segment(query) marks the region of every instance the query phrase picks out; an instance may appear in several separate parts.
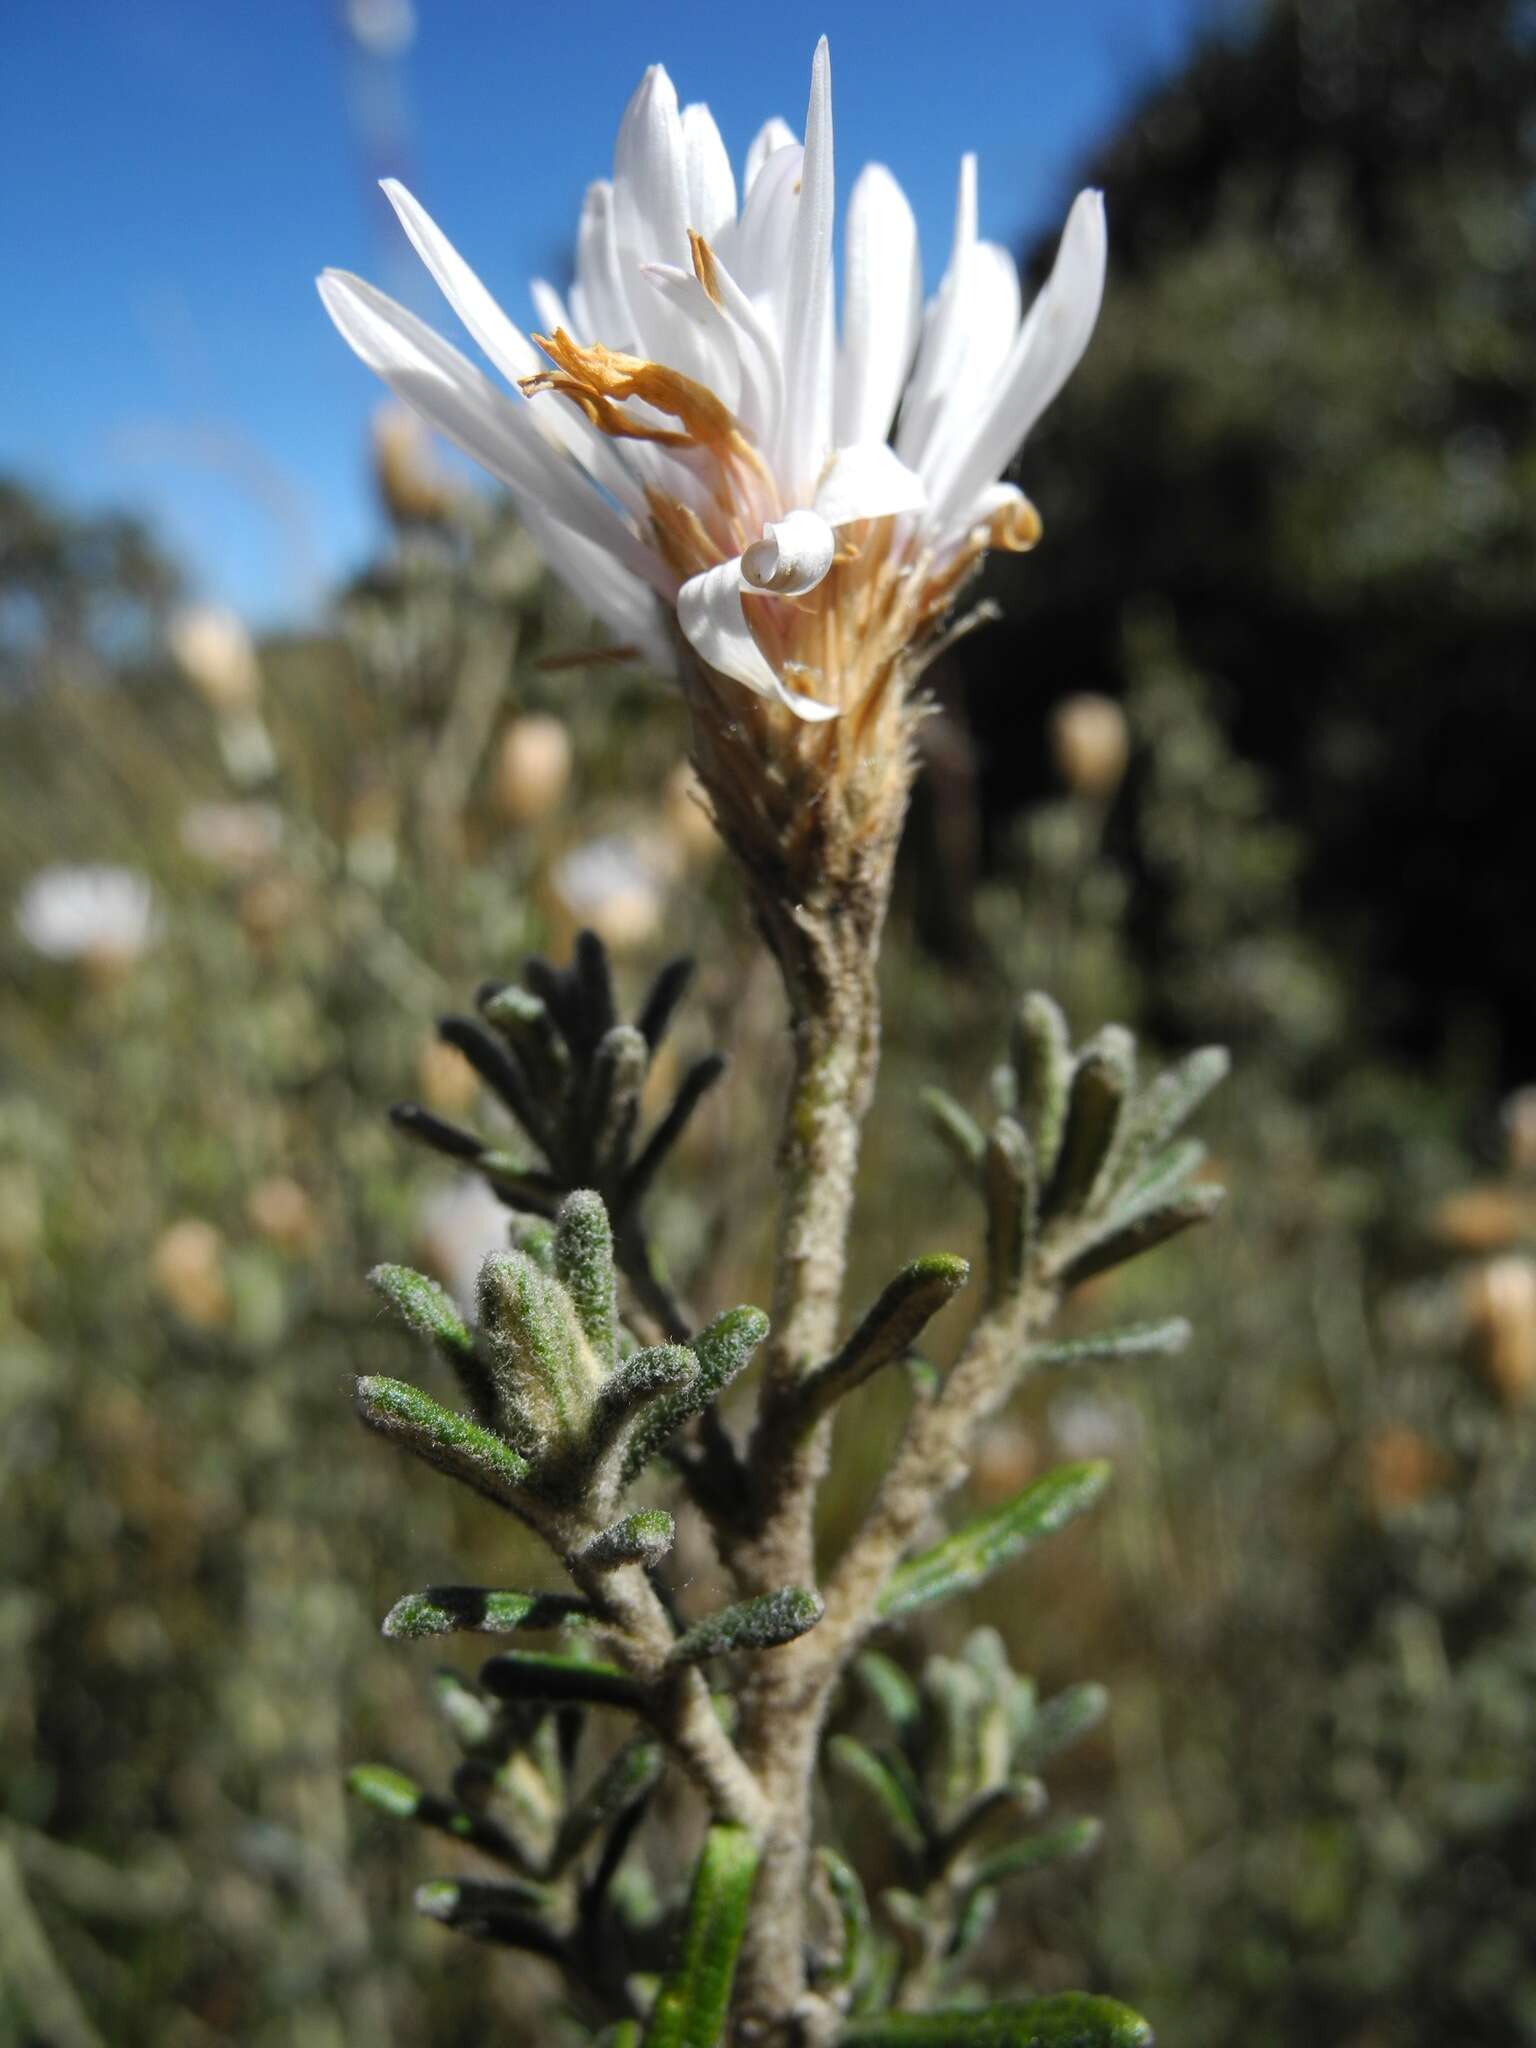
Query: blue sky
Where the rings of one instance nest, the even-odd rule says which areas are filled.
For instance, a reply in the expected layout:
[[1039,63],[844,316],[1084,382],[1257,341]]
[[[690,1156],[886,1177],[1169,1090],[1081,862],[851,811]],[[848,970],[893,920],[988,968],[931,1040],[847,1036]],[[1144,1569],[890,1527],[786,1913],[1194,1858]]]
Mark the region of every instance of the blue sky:
[[[888,162],[914,202],[930,277],[942,264],[959,153],[980,152],[983,232],[1013,242],[1064,206],[1073,161],[1137,88],[1177,58],[1197,13],[1197,0],[1013,0],[1002,6],[897,8],[867,0],[747,0],[747,4],[527,6],[504,0],[416,0],[414,34],[398,56],[366,58],[343,24],[342,0],[53,0],[24,0],[9,11],[0,108],[0,247],[4,253],[0,466],[78,505],[141,508],[202,593],[235,603],[261,623],[302,617],[379,536],[364,461],[367,420],[380,391],[333,334],[313,292],[313,275],[328,263],[361,271],[437,320],[438,311],[374,185],[386,171],[402,175],[524,324],[528,275],[561,277],[584,183],[609,171],[618,115],[648,61],[665,61],[683,98],[709,102],[737,161],[762,119],[779,112],[800,128],[815,38],[831,35],[839,190],[871,156]],[[350,0],[390,15],[409,0]]]

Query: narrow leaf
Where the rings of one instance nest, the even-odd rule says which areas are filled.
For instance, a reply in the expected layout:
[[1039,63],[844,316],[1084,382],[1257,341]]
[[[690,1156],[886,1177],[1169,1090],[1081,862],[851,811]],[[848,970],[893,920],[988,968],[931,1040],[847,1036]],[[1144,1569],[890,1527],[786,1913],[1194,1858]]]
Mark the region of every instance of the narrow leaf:
[[667,1661],[674,1666],[696,1663],[714,1656],[736,1651],[764,1651],[792,1641],[816,1625],[825,1610],[820,1594],[803,1587],[787,1587],[725,1608],[693,1625],[675,1643]]
[[836,1964],[819,1976],[819,1986],[824,1989],[850,1986],[855,1980],[861,1967],[870,1930],[870,1916],[862,1883],[853,1867],[832,1848],[824,1846],[818,1849],[817,1858],[838,1914],[841,1928],[841,1948]]
[[637,1434],[649,1434],[653,1425],[647,1410],[669,1412],[674,1401],[686,1401],[699,1376],[698,1358],[688,1346],[665,1344],[636,1350],[615,1369],[602,1388],[595,1407],[587,1446],[590,1457],[599,1458],[634,1424]]
[[1062,1281],[1069,1287],[1145,1253],[1192,1226],[1210,1219],[1225,1199],[1225,1191],[1211,1184],[1194,1187],[1169,1203],[1117,1219],[1113,1227],[1078,1250],[1062,1269]]
[[568,1811],[561,1825],[550,1864],[556,1872],[565,1869],[597,1834],[612,1827],[652,1791],[663,1771],[663,1754],[660,1745],[644,1738],[621,1747],[583,1797]]
[[1171,1138],[1230,1072],[1230,1055],[1223,1046],[1210,1045],[1194,1051],[1158,1076],[1146,1089],[1133,1116],[1137,1149],[1147,1153],[1157,1152]]
[[631,1025],[616,1025],[602,1037],[593,1060],[584,1110],[584,1120],[597,1177],[606,1185],[624,1169],[639,1112],[640,1101],[649,1062],[649,1050],[641,1034]]
[[708,1405],[746,1368],[769,1329],[768,1318],[759,1309],[744,1306],[728,1311],[692,1339],[689,1346],[700,1367],[692,1383],[654,1404],[634,1431],[626,1449],[622,1477],[626,1483],[635,1477],[685,1422]]
[[1171,1354],[1182,1351],[1191,1336],[1191,1324],[1181,1317],[1158,1322],[1124,1326],[1085,1337],[1030,1348],[1025,1361],[1028,1368],[1069,1368],[1092,1363]]
[[1018,1876],[1061,1861],[1078,1858],[1093,1851],[1102,1839],[1102,1824],[1091,1816],[1065,1822],[1053,1828],[1020,1838],[986,1857],[970,1871],[969,1880],[973,1886],[992,1887]]
[[892,2013],[851,2021],[838,2037],[838,2048],[1153,2048],[1153,2032],[1146,2022],[1119,2002],[1082,1993],[1064,1993],[1051,1997],[973,2010],[919,2014]]
[[878,1603],[879,1618],[888,1621],[928,1605],[972,1590],[998,1569],[1018,1557],[1094,1504],[1108,1482],[1110,1467],[1097,1461],[1061,1467],[1038,1479],[1012,1499],[970,1523],[895,1571]]
[[922,1857],[926,1846],[926,1830],[911,1792],[886,1759],[851,1736],[833,1736],[825,1747],[828,1759],[845,1777],[862,1788],[872,1798],[895,1839],[913,1856]]
[[1106,1687],[1094,1682],[1079,1682],[1054,1695],[1035,1709],[1025,1730],[1021,1731],[1019,1746],[1020,1760],[1037,1768],[1063,1750],[1079,1741],[1101,1722],[1108,1708],[1109,1696]]
[[524,1458],[502,1437],[468,1417],[445,1408],[411,1385],[373,1375],[356,1381],[356,1407],[364,1424],[402,1444],[417,1456],[500,1505],[518,1507],[529,1468]]
[[904,1738],[917,1728],[922,1718],[922,1702],[917,1687],[894,1660],[878,1651],[867,1651],[858,1658],[855,1668],[861,1684],[895,1732]]
[[692,957],[684,955],[670,960],[659,971],[634,1022],[653,1053],[664,1037],[679,1004],[693,977],[696,965]]
[[801,1411],[808,1421],[820,1416],[845,1395],[888,1364],[904,1357],[924,1327],[965,1284],[971,1271],[967,1260],[937,1253],[912,1262],[892,1280],[838,1353],[803,1381],[800,1390]]
[[1081,1052],[1073,1072],[1059,1159],[1042,1204],[1046,1216],[1075,1215],[1090,1208],[1106,1183],[1126,1104],[1135,1080],[1135,1047],[1133,1037],[1121,1026],[1106,1026]]
[[567,1196],[558,1213],[554,1245],[554,1267],[572,1302],[589,1345],[604,1370],[611,1369],[615,1358],[618,1318],[612,1230],[603,1198],[591,1189],[580,1189]]
[[599,1041],[617,1022],[617,1007],[607,946],[594,930],[584,929],[577,933],[573,948],[572,973],[585,1029],[593,1042]]
[[545,1630],[561,1628],[574,1620],[591,1618],[592,1610],[585,1601],[561,1594],[494,1591],[472,1586],[441,1585],[408,1594],[395,1603],[385,1618],[380,1631],[388,1638],[408,1640],[463,1631],[498,1634],[520,1630]]
[[724,1074],[728,1063],[724,1055],[715,1052],[697,1059],[685,1072],[672,1103],[623,1177],[618,1206],[625,1216],[632,1212],[648,1189],[660,1167],[680,1137],[700,1101]]
[[1027,1135],[1022,1126],[1010,1117],[1000,1117],[987,1138],[982,1163],[982,1182],[987,1211],[988,1291],[992,1304],[1005,1300],[1017,1292],[1025,1277],[1030,1244],[1035,1230],[1038,1193],[1034,1164]]
[[758,1846],[743,1828],[716,1824],[709,1831],[695,1876],[681,1958],[661,1989],[643,2037],[643,2048],[717,2048],[723,2036],[737,1964],[759,1862]]
[[932,1129],[949,1151],[964,1172],[973,1173],[979,1168],[985,1147],[985,1138],[979,1125],[951,1096],[936,1088],[924,1088],[919,1097],[920,1106]]
[[1067,1021],[1058,1005],[1049,996],[1038,992],[1026,996],[1019,1006],[1012,1033],[1011,1052],[1017,1083],[1018,1117],[1030,1137],[1042,1185],[1049,1182],[1056,1167],[1063,1132],[1072,1073],[1072,1059]]
[[541,1098],[554,1109],[563,1099],[570,1071],[570,1053],[545,1003],[539,996],[516,984],[508,984],[480,997],[482,1016],[512,1047]]
[[456,1803],[424,1791],[403,1773],[384,1765],[361,1765],[348,1773],[348,1789],[366,1804],[393,1819],[409,1820],[472,1846],[500,1860],[514,1864],[520,1861],[519,1853],[509,1837],[491,1821],[470,1813]]
[[451,1015],[439,1019],[438,1033],[443,1042],[457,1050],[503,1103],[530,1138],[547,1152],[548,1125],[543,1105],[515,1053],[471,1018]]
[[598,1534],[578,1553],[579,1563],[600,1570],[611,1570],[630,1564],[640,1564],[648,1568],[658,1563],[672,1547],[676,1526],[672,1516],[662,1509],[642,1509],[633,1512]]
[[539,1700],[565,1704],[600,1704],[637,1708],[645,1696],[639,1683],[616,1666],[568,1656],[509,1651],[489,1660],[481,1669],[478,1680],[493,1696],[505,1700]]
[[562,1939],[541,1914],[550,1904],[550,1895],[535,1884],[499,1884],[480,1881],[436,1879],[418,1887],[413,1900],[418,1912],[477,1939],[558,1959],[565,1953]]

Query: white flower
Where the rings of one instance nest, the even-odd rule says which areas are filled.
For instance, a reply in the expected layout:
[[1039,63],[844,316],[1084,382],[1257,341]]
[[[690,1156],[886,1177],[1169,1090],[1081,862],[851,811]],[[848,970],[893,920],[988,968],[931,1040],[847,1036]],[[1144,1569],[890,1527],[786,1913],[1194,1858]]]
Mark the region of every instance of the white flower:
[[568,300],[537,280],[531,294],[546,332],[529,337],[509,319],[420,205],[393,180],[384,187],[408,235],[471,336],[517,393],[502,390],[415,317],[358,278],[327,271],[319,290],[343,337],[395,392],[504,482],[554,567],[621,638],[667,659],[666,607],[704,664],[811,720],[854,708],[935,625],[986,548],[1032,546],[1039,521],[1020,491],[997,480],[1080,359],[1095,323],[1104,281],[1105,235],[1101,196],[1085,191],[1071,208],[1052,277],[1023,317],[1018,273],[1006,249],[977,239],[975,159],[963,161],[951,260],[925,309],[913,213],[890,171],[870,164],[854,183],[845,226],[842,336],[834,325],[834,186],[829,63],[825,39],[816,51],[803,147],[782,119],[767,122],[747,153],[741,196],[715,123],[704,105],[682,107],[663,68],[649,69],[620,123],[613,177],[588,188]]
[[26,943],[42,956],[64,962],[89,958],[131,960],[143,953],[155,935],[154,895],[147,878],[130,869],[106,865],[53,865],[38,871],[28,881],[16,906],[16,925]]

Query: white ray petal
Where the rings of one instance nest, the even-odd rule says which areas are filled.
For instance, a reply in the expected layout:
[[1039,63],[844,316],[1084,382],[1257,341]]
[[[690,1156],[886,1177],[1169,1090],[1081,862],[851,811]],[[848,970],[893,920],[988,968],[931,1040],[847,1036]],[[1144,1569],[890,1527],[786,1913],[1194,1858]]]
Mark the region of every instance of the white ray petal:
[[754,304],[770,322],[779,348],[797,216],[799,187],[802,181],[803,150],[793,142],[772,154],[754,181],[738,222],[721,236],[716,252]]
[[687,263],[688,191],[682,124],[675,90],[664,66],[650,66],[624,112],[616,144],[613,186],[620,248],[635,261],[665,261]]
[[749,147],[745,161],[743,185],[743,201],[750,191],[765,163],[778,150],[798,143],[798,138],[783,117],[771,117],[760,129]]
[[985,484],[999,476],[1080,361],[1093,332],[1102,299],[1107,257],[1107,242],[1102,195],[1094,190],[1080,193],[1069,214],[1052,272],[1029,310],[991,400],[966,437],[958,438],[928,482],[940,518],[973,499]]
[[842,345],[838,360],[835,399],[835,432],[838,443],[885,439],[915,352],[921,317],[922,287],[916,223],[900,185],[883,165],[871,164],[859,175],[850,198],[845,231],[845,279]]
[[322,301],[344,339],[391,390],[510,488],[525,515],[529,504],[539,505],[614,555],[624,566],[665,594],[675,579],[584,473],[539,434],[526,401],[504,395],[460,353],[409,312],[359,278],[329,270],[317,281]]
[[836,551],[836,541],[831,526],[814,512],[798,508],[763,527],[763,539],[744,550],[740,558],[742,579],[755,589],[781,595],[803,595],[825,579]]
[[737,205],[735,180],[727,151],[709,108],[699,102],[684,107],[681,118],[685,151],[688,204],[688,226],[712,242],[736,215]]
[[734,324],[706,292],[694,273],[671,265],[645,265],[642,275],[647,285],[667,298],[685,316],[707,350],[710,365],[704,381],[728,409],[739,416],[743,368],[740,338]]
[[638,646],[650,661],[665,669],[674,662],[656,593],[618,564],[607,550],[566,525],[549,517],[540,506],[529,506],[523,513],[524,520],[554,573],[566,584],[576,598],[622,642]]
[[637,337],[618,254],[614,215],[614,191],[608,181],[598,180],[587,187],[578,232],[577,274],[591,329],[587,340],[598,340],[610,348],[624,352],[634,352]]
[[560,329],[572,332],[571,316],[560,293],[543,278],[530,279],[529,290],[542,331],[549,335]]
[[739,557],[693,577],[682,586],[677,599],[678,624],[689,643],[709,666],[763,696],[774,698],[809,723],[837,716],[837,709],[786,688],[758,646],[741,605],[743,585],[741,562]]
[[782,489],[792,500],[810,491],[831,446],[833,382],[833,245],[835,202],[830,67],[827,39],[822,37],[815,52],[784,324],[785,405],[776,444],[776,467]]
[[511,382],[536,373],[543,365],[537,349],[506,313],[421,204],[397,179],[385,178],[380,184],[410,241],[464,326],[495,367]]
[[997,244],[977,242],[962,252],[951,285],[946,320],[935,328],[930,382],[924,395],[914,402],[909,433],[903,436],[903,455],[928,478],[956,447],[968,446],[974,425],[990,403],[1020,329],[1021,293],[1016,265],[1011,253]]
[[920,477],[900,461],[893,449],[885,442],[869,442],[839,449],[824,474],[814,497],[814,511],[833,528],[859,521],[924,510],[928,495]]

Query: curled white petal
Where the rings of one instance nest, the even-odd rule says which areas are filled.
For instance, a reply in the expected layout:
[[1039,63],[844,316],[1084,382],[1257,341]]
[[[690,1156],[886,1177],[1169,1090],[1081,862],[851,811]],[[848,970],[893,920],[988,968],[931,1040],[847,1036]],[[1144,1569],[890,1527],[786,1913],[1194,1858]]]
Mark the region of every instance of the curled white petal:
[[893,449],[880,440],[839,449],[824,473],[814,497],[814,511],[833,529],[852,522],[923,511],[926,504],[926,490],[920,477],[900,460]]
[[745,550],[740,558],[742,579],[755,589],[783,595],[803,595],[816,587],[828,573],[837,547],[831,526],[814,512],[799,508],[764,526],[762,539]]
[[759,648],[741,604],[743,588],[742,565],[739,558],[709,569],[688,580],[678,593],[677,612],[680,628],[692,647],[709,666],[761,695],[774,699],[808,722],[827,720],[837,715],[837,707],[824,704],[787,688]]

